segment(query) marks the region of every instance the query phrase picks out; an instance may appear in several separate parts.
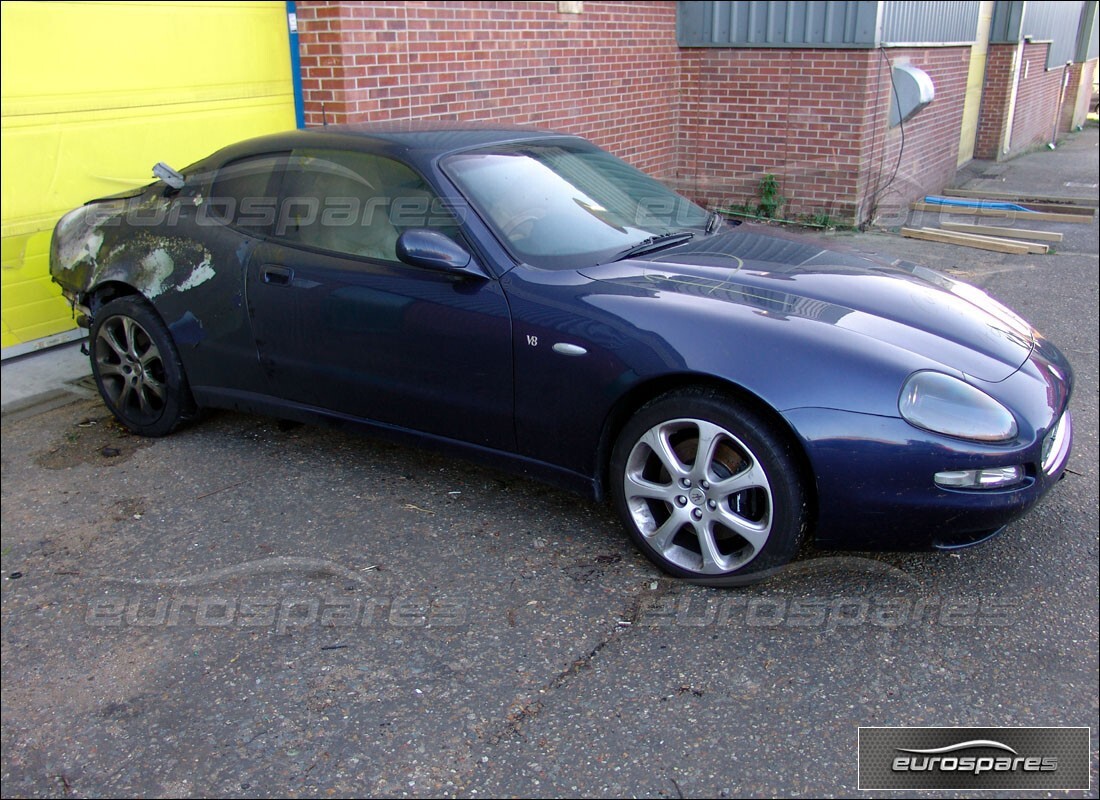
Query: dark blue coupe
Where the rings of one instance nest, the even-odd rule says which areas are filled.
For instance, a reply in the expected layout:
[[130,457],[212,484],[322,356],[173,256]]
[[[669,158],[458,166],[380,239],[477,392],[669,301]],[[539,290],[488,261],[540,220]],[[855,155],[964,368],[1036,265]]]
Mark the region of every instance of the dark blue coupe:
[[881,548],[956,547],[981,541],[1028,510],[1061,476],[1070,451],[1072,370],[1061,353],[1012,312],[970,286],[912,264],[883,262],[823,248],[820,242],[749,224],[732,225],[580,138],[522,129],[330,127],[258,138],[226,148],[180,172],[157,164],[158,181],[133,193],[93,201],[63,217],[54,233],[50,269],[88,328],[92,370],[107,406],[127,429],[148,436],[166,435],[205,407],[225,407],[303,421],[347,424],[438,446],[613,501],[629,534],[645,555],[674,576],[722,582],[784,564],[807,535],[825,543]]

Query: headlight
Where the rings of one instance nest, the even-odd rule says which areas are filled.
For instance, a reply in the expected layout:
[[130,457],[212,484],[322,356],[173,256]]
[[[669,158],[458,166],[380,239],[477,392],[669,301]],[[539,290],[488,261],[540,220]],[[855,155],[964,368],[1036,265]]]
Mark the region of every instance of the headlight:
[[1014,417],[1005,407],[984,392],[954,377],[939,372],[921,371],[910,376],[903,387],[899,401],[899,413],[908,422],[919,428],[957,438],[988,442],[1008,441],[1016,436],[1018,428]]

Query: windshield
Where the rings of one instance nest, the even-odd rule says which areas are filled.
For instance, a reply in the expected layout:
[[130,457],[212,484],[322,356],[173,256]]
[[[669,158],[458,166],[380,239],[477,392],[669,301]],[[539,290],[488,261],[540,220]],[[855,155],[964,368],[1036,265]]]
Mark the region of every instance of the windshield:
[[548,142],[524,143],[452,155],[441,164],[444,170],[516,259],[543,268],[578,268],[604,262],[653,237],[684,231],[702,234],[708,224],[707,212],[624,162],[584,141],[559,140]]

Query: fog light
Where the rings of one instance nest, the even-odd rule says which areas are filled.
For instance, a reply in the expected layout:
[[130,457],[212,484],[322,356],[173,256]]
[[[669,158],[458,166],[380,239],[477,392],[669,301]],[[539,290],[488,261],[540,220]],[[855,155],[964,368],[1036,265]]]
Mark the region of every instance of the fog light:
[[955,470],[936,473],[935,480],[936,485],[947,488],[994,489],[1011,485],[1021,481],[1024,473],[1021,466],[979,469],[973,470]]

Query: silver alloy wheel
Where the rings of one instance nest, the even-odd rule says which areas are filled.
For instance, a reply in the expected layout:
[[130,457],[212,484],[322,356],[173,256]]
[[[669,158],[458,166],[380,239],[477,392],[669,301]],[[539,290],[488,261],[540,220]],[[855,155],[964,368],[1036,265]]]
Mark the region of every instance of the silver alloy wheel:
[[160,351],[147,331],[133,319],[127,316],[119,315],[107,319],[99,329],[95,344],[95,359],[102,387],[119,413],[135,422],[144,423],[157,420],[166,404],[165,368]]
[[624,497],[633,523],[648,545],[665,560],[684,569],[705,574],[725,573],[742,568],[761,553],[772,530],[773,504],[772,488],[759,460],[741,440],[719,425],[700,419],[683,418],[665,421],[649,429],[634,445],[627,460],[623,478]]

